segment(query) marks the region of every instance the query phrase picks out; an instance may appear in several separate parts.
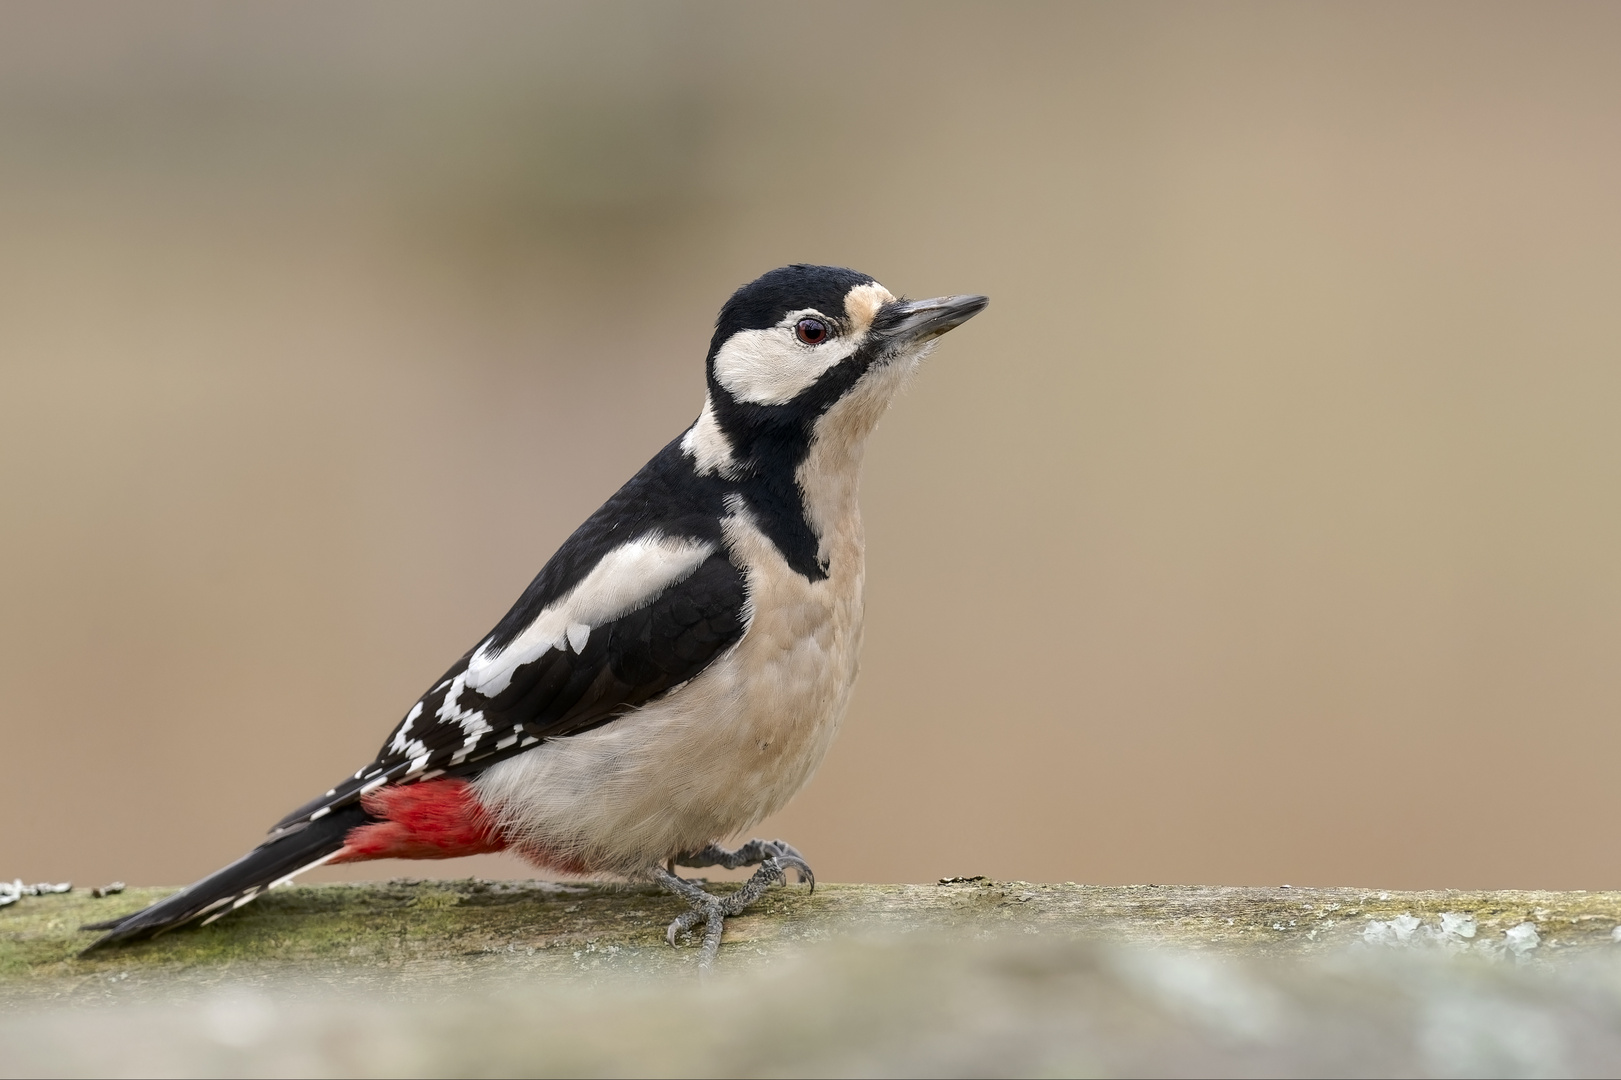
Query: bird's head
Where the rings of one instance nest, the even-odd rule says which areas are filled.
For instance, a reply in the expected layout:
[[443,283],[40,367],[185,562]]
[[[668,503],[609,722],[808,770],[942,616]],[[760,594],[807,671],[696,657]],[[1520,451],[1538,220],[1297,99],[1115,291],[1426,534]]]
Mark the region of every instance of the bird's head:
[[703,414],[682,443],[704,471],[728,471],[751,462],[766,463],[814,440],[835,437],[855,444],[863,440],[897,391],[940,336],[986,308],[988,297],[968,294],[917,301],[898,298],[871,277],[845,268],[797,264],[773,270],[737,290],[720,312],[707,359],[708,395]]

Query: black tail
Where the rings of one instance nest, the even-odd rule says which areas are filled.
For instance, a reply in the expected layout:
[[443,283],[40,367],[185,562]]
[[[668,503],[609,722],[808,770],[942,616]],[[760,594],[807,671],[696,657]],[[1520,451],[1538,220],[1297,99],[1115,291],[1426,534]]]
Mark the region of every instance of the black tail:
[[86,925],[81,929],[109,931],[84,951],[110,943],[154,935],[203,915],[213,913],[208,921],[250,901],[271,886],[309,868],[340,849],[349,830],[370,820],[359,803],[351,803],[302,827],[278,833],[240,859],[170,897],[137,912],[110,921]]

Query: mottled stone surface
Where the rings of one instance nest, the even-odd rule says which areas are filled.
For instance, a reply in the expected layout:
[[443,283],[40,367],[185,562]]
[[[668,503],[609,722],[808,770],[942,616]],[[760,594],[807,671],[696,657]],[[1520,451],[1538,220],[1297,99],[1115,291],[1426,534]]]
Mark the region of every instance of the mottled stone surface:
[[717,977],[699,982],[693,948],[669,949],[662,928],[681,909],[663,894],[633,888],[478,881],[335,885],[280,890],[210,926],[81,957],[79,923],[132,909],[165,891],[27,897],[0,911],[0,1075],[1039,1075],[1118,1074],[1606,1075],[1621,1065],[1621,893],[1389,893],[1380,890],[1052,885],[968,879],[934,885],[793,887],[774,891],[756,912],[730,922]]

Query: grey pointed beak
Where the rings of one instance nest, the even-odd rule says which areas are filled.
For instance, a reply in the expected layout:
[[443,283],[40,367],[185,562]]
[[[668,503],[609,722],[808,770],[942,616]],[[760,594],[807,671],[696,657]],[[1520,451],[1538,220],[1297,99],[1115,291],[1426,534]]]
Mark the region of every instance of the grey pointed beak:
[[939,336],[962,324],[986,308],[990,299],[982,295],[955,295],[915,301],[898,301],[884,306],[875,322],[875,331],[896,340],[920,343]]

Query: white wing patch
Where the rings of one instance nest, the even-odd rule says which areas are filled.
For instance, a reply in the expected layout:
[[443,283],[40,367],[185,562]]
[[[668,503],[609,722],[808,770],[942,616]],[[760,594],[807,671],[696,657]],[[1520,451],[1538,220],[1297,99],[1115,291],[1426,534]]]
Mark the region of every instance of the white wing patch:
[[439,714],[445,719],[461,722],[466,731],[473,716],[482,725],[482,714],[463,715],[454,703],[462,687],[470,688],[489,698],[506,690],[516,669],[555,648],[582,652],[593,629],[649,604],[670,587],[689,577],[717,548],[712,542],[648,534],[610,551],[574,588],[539,614],[504,650],[493,650],[487,640],[470,658],[466,672],[458,677]]

